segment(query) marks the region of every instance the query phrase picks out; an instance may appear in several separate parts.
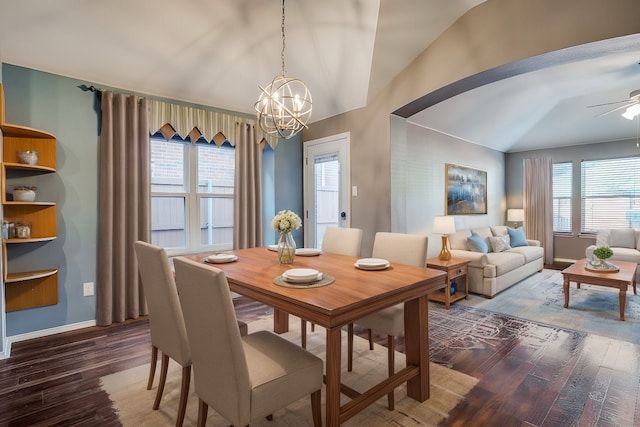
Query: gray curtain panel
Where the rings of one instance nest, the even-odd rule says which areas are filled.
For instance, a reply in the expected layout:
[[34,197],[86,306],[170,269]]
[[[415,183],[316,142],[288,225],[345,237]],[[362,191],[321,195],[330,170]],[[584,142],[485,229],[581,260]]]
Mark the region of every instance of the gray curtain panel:
[[102,111],[99,156],[99,217],[97,295],[97,324],[103,326],[148,314],[139,277],[133,243],[138,240],[150,242],[150,148],[147,101],[143,98],[104,91],[102,95],[101,106]]
[[528,158],[524,159],[523,178],[523,192],[524,224],[525,232],[528,238],[541,241],[541,245],[544,249],[544,264],[552,264],[554,259],[553,238],[553,202],[552,179],[552,158]]
[[258,135],[255,125],[248,123],[236,123],[234,138],[236,152],[235,157],[236,173],[235,182],[234,217],[234,229],[233,248],[238,249],[257,247],[262,246],[262,151],[265,143],[258,143]]

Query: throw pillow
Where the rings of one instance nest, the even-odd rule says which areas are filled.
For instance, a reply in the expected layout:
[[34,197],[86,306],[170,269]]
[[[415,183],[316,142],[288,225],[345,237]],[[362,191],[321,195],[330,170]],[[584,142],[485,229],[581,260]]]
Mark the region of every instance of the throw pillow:
[[476,233],[472,233],[472,235],[467,238],[467,243],[470,250],[474,252],[487,253],[489,248],[485,240],[481,236]]
[[635,243],[634,230],[631,228],[625,228],[621,229],[610,229],[610,246],[613,247],[626,248],[630,248],[634,249],[636,247]]
[[511,248],[510,243],[509,235],[505,235],[502,236],[489,237],[489,241],[494,252],[498,253],[507,250]]
[[519,227],[515,229],[508,227],[507,229],[510,240],[510,246],[513,247],[528,246],[528,244],[523,227]]

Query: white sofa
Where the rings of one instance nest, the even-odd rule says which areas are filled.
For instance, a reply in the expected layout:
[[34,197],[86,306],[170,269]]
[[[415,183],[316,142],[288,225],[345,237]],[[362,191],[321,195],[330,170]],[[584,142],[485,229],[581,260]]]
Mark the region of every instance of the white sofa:
[[[613,252],[613,256],[608,260],[614,262],[617,261],[625,261],[640,264],[640,230],[631,228],[624,228],[620,229],[606,229],[598,230],[596,238],[596,243],[586,248],[586,257],[588,260],[592,259],[594,248],[602,246],[607,246],[611,248]],[[640,269],[636,269],[636,282],[640,282]]]
[[[537,240],[526,240],[526,246],[511,247],[501,252],[494,252],[489,242],[491,237],[502,236],[510,237],[506,226],[491,226],[460,230],[449,236],[452,257],[469,260],[468,275],[469,291],[492,298],[498,293],[527,277],[543,269],[544,265],[544,249]],[[471,250],[468,239],[474,232],[488,243],[488,252],[484,253]]]

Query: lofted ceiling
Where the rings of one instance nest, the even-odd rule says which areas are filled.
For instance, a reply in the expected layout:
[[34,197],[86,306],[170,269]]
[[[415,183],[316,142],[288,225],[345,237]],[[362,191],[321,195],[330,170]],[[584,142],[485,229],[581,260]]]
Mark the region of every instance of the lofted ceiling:
[[[121,0],[99,1],[75,0],[0,0],[0,61],[83,80],[91,84],[253,114],[253,105],[259,95],[258,84],[265,86],[281,71],[281,0]],[[286,75],[305,80],[313,96],[312,122],[364,106],[452,23],[482,0],[286,0]],[[636,137],[636,125],[615,113],[595,118],[608,107],[585,106],[625,100],[631,91],[640,88],[640,46],[637,51],[572,63],[525,74],[482,86],[427,108],[407,118],[414,123],[504,152]]]

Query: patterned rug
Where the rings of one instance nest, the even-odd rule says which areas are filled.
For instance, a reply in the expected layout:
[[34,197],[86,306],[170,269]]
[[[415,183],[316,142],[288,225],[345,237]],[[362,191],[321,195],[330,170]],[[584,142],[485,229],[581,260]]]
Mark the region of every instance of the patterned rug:
[[[346,425],[375,427],[380,426],[437,426],[477,383],[477,379],[437,364],[430,363],[431,398],[421,404],[407,397],[404,386],[395,390],[396,402],[394,411],[388,411],[386,396],[382,398],[348,421]],[[124,426],[173,426],[175,422],[180,382],[180,368],[172,361],[161,405],[158,411],[151,410],[157,387],[158,368],[154,387],[149,392],[146,388],[149,366],[145,365],[101,378],[101,386],[108,394]],[[376,345],[374,351],[370,351],[366,340],[354,337],[354,372],[350,373],[343,369],[342,382],[357,390],[365,390],[384,379],[387,374],[387,348]],[[250,426],[312,426],[309,399],[305,398],[275,413],[273,421],[257,420]],[[316,331],[308,334],[307,349],[324,359],[325,334],[323,328],[316,326]],[[197,398],[193,392],[193,379],[184,426],[195,426],[197,417]],[[299,329],[300,319],[291,316],[290,331],[282,336],[296,343],[300,342]],[[249,323],[249,332],[272,328],[272,317]],[[229,425],[225,420],[210,409],[207,425]],[[396,370],[401,369],[405,362],[404,354],[396,353]],[[343,333],[343,367],[346,367],[346,333]],[[441,315],[449,318],[448,312]],[[343,404],[347,402],[343,395]]]
[[561,328],[600,335],[633,343],[640,344],[640,295],[634,295],[631,287],[627,290],[625,309],[625,321],[619,320],[619,291],[616,289],[586,284],[582,284],[579,290],[573,282],[570,286],[569,307],[564,309],[563,277],[560,271],[545,270],[528,278],[500,293],[492,299],[473,298],[467,303],[477,309],[486,310]]

